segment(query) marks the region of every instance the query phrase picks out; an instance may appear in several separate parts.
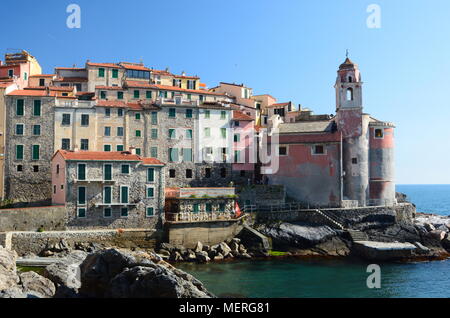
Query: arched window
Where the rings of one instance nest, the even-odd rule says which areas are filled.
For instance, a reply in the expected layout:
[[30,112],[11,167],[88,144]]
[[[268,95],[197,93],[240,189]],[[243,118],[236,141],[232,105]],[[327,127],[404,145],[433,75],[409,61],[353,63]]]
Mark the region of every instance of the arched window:
[[353,99],[353,90],[352,88],[348,88],[346,92],[346,95],[347,101],[352,101]]
[[348,78],[348,82],[352,83],[350,82],[352,82],[352,77],[350,75]]

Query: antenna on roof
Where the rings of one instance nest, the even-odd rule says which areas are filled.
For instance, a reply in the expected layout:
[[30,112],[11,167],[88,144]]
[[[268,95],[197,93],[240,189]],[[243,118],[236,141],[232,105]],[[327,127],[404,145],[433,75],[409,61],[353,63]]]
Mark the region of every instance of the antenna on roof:
[[349,52],[348,48],[347,50],[346,48],[346,58],[348,58]]
[[140,64],[143,65],[143,58],[141,56],[140,60]]

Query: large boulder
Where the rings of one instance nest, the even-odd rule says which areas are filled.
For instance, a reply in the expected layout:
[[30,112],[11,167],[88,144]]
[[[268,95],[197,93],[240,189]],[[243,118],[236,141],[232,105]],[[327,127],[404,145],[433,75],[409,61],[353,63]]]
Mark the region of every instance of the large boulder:
[[217,250],[219,252],[225,257],[227,257],[231,252],[232,251],[230,247],[224,242],[223,242],[218,245]]
[[20,282],[22,286],[25,293],[34,293],[38,295],[42,295],[42,298],[50,298],[54,296],[56,289],[54,283],[50,280],[32,271],[28,271],[20,274]]
[[196,253],[197,261],[201,263],[206,263],[210,261],[211,259],[209,257],[207,252],[205,251],[201,251]]
[[81,265],[81,285],[80,292],[83,296],[92,297],[173,297],[211,297],[214,296],[206,290],[201,283],[190,275],[174,268],[174,267],[163,261],[153,253],[133,252],[115,249],[99,251],[92,254],[88,255]]
[[16,266],[17,254],[15,251],[9,250],[0,246],[0,291],[7,290],[16,286],[19,281],[19,278],[16,271]]

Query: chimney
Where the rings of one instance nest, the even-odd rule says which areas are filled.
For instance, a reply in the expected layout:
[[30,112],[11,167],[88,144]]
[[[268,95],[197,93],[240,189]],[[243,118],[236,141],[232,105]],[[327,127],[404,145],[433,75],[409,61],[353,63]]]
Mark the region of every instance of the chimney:
[[73,148],[74,153],[75,152],[78,152],[80,150],[77,144],[75,144]]
[[129,147],[129,151],[132,155],[136,155],[136,148],[134,147]]

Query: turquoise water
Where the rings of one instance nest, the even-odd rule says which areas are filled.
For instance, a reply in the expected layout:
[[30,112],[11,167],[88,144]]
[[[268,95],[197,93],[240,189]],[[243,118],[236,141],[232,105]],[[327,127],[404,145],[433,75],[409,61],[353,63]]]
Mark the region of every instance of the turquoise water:
[[[366,272],[368,263],[360,261],[340,260],[316,260],[294,259],[288,259],[249,261],[236,261],[224,263],[198,264],[180,264],[178,267],[192,274],[204,283],[207,288],[216,295],[221,296],[276,298],[293,297],[430,297],[450,297],[450,260],[429,262],[411,263],[393,263],[379,264],[381,268],[381,289],[369,289],[366,284],[367,277],[371,274]],[[397,190],[408,195],[411,201],[417,205],[418,210],[439,214],[448,215],[450,208],[450,185],[443,186],[439,185],[433,186],[404,185],[398,186]]]

